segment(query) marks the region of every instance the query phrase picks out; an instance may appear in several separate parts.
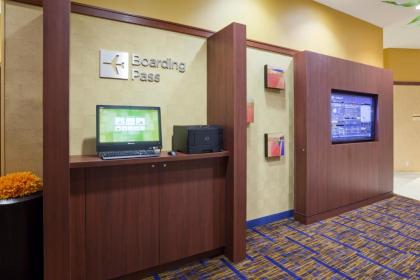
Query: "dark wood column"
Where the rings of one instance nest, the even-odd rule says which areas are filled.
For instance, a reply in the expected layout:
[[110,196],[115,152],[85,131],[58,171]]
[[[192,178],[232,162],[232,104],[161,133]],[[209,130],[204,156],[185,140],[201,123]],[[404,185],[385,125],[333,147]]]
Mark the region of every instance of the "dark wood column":
[[246,26],[241,24],[233,23],[208,38],[207,46],[208,88],[208,123],[222,125],[224,129],[224,148],[230,152],[227,174],[226,199],[226,254],[233,262],[239,262],[245,258],[246,220]]
[[69,113],[69,34],[70,0],[43,0],[44,19],[43,24],[43,72],[43,139],[44,143],[43,156],[44,184],[44,279],[50,280],[63,280],[70,279],[69,242]]

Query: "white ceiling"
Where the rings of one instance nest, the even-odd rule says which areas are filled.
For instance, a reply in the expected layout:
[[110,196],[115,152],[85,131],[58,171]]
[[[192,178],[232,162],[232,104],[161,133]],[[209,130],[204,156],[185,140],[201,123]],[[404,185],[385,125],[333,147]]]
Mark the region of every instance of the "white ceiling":
[[[415,17],[420,14],[420,10],[416,10],[415,8],[409,8],[399,7],[383,3],[381,0],[315,0],[315,1],[335,9],[383,28],[384,32],[384,48],[420,48],[420,26],[408,26],[407,23]],[[400,0],[400,2],[404,2],[408,0]]]

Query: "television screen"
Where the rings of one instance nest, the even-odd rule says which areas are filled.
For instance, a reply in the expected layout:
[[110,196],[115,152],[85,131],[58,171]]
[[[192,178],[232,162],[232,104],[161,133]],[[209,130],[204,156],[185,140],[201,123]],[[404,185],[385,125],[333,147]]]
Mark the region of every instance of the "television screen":
[[142,146],[159,146],[161,142],[160,108],[156,107],[117,106],[103,105],[97,105],[97,146],[99,147],[108,145],[109,146],[117,144],[134,146],[138,145]]
[[375,140],[376,107],[377,101],[376,95],[354,93],[343,91],[333,90],[331,96],[331,133],[332,143],[347,143],[354,142],[371,141]]

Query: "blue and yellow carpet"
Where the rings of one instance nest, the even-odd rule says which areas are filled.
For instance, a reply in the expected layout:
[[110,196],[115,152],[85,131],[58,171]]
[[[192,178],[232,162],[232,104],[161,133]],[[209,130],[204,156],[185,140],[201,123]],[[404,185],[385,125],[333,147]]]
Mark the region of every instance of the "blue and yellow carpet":
[[232,264],[224,256],[211,259],[205,259],[177,269],[156,275],[151,279],[159,279],[420,279],[420,201],[413,200],[402,197],[394,197],[341,215],[330,219],[307,226],[300,224],[292,219],[285,220],[247,230],[247,251],[246,260],[238,264]]

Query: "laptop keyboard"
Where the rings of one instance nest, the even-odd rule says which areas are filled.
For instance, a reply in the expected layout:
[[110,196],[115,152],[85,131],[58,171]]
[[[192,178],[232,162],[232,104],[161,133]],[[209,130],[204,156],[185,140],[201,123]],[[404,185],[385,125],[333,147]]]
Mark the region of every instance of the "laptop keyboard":
[[153,150],[131,150],[129,151],[113,151],[101,152],[99,153],[99,157],[104,160],[117,159],[138,158],[152,157],[156,157],[160,155]]

